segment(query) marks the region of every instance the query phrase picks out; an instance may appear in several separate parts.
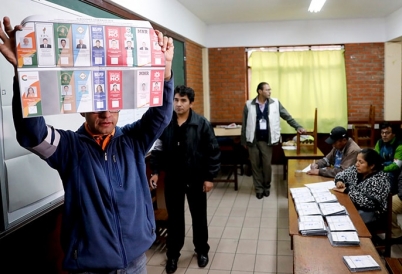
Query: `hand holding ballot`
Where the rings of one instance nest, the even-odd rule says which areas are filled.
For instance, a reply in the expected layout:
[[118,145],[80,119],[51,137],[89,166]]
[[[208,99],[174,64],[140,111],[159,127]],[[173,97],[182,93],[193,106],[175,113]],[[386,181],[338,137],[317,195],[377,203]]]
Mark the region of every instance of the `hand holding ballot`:
[[311,169],[306,172],[309,175],[319,175],[319,170],[316,164],[311,164],[310,168]]
[[170,80],[171,76],[171,71],[172,63],[174,52],[174,48],[173,39],[170,37],[164,36],[162,32],[155,30],[156,35],[157,33],[158,39],[158,43],[161,47],[161,51],[164,52],[165,58],[165,80]]
[[0,22],[0,38],[2,42],[2,44],[0,44],[0,51],[3,56],[16,68],[17,66],[17,60],[15,52],[15,48],[16,44],[15,35],[16,31],[21,30],[23,26],[19,25],[18,25],[13,28],[11,24],[10,20],[8,17],[4,17],[3,20],[3,25],[2,27]]
[[315,159],[312,164],[309,167],[310,169],[306,171],[306,174],[311,175],[320,175],[319,172],[318,164],[316,164]]

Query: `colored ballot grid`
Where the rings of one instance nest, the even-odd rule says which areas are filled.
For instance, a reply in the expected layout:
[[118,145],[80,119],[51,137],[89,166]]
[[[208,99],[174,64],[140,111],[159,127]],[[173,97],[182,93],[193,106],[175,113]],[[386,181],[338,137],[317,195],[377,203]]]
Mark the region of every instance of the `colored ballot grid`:
[[88,112],[139,108],[161,106],[163,101],[164,69],[165,64],[164,55],[161,51],[156,34],[149,21],[93,18],[85,18],[67,19],[53,18],[49,19],[42,16],[29,16],[22,21],[23,30],[16,33],[16,48],[18,63],[18,74],[21,93],[21,102],[24,117]]

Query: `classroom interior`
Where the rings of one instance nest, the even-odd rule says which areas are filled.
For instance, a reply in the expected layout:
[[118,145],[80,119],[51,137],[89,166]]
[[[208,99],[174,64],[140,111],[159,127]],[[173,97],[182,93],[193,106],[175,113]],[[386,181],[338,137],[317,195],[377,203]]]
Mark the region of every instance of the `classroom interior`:
[[[239,175],[239,189],[235,191],[232,183],[217,183],[212,192],[208,194],[208,214],[211,251],[209,265],[204,269],[198,268],[191,244],[191,226],[187,227],[186,243],[176,273],[190,274],[293,273],[293,252],[290,248],[290,239],[288,233],[287,186],[283,176],[284,155],[280,148],[275,148],[273,159],[273,182],[271,194],[268,198],[257,200],[253,191],[251,176]],[[156,18],[150,19],[155,27],[181,42],[184,59],[182,63],[183,83],[193,88],[197,93],[193,109],[208,118],[213,125],[234,123],[241,124],[244,103],[248,98],[249,84],[247,58],[247,49],[251,47],[291,45],[301,44],[310,45],[308,38],[297,40],[275,37],[272,42],[265,38],[261,38],[250,30],[250,43],[244,42],[247,38],[234,39],[236,31],[224,25],[197,27],[203,30],[200,36],[211,36],[205,39],[191,33],[191,26],[198,26],[200,22],[189,22],[186,30],[163,27],[170,24]],[[397,10],[386,18],[362,19],[351,20],[337,29],[331,27],[332,35],[321,40],[314,40],[314,44],[343,44],[345,51],[345,63],[348,94],[348,131],[352,137],[352,125],[365,124],[369,121],[369,106],[375,106],[375,125],[387,120],[396,124],[401,124],[402,104],[402,46],[401,42],[402,8]],[[15,258],[23,258],[24,264],[20,269],[29,271],[33,268],[45,273],[55,273],[66,274],[61,268],[62,252],[59,244],[59,240],[62,205],[19,226],[11,233],[0,238],[0,254],[3,259],[0,271],[15,266]],[[49,2],[69,8],[81,9],[79,11],[90,15],[94,8],[108,11],[115,16],[143,21],[152,9],[151,4],[129,4],[142,11],[138,13],[131,12],[132,7],[123,7],[123,1],[104,1],[100,0],[76,1],[67,4],[60,0]],[[165,250],[156,243],[147,253],[148,258],[147,267],[148,273],[164,274]],[[273,37],[289,26],[271,23],[265,26],[249,25],[258,29],[269,26],[265,36]],[[318,146],[325,155],[332,148],[324,141],[328,133],[318,132]],[[373,36],[367,35],[370,30],[365,30],[365,35],[349,33],[348,27],[357,22],[358,27],[352,29],[356,31],[376,25]],[[391,257],[402,257],[402,245],[393,245]],[[159,0],[160,10],[177,8],[177,1],[170,5]],[[179,15],[172,13],[171,16],[181,17],[185,20],[189,20],[188,11],[183,12],[180,4]],[[342,20],[331,20],[326,26],[339,24]],[[374,132],[374,139],[380,138],[379,130],[377,126]],[[285,134],[282,139],[287,140],[294,136]],[[347,33],[340,39],[335,39],[343,32]],[[225,42],[222,33],[229,37]],[[186,210],[186,217],[190,216]]]

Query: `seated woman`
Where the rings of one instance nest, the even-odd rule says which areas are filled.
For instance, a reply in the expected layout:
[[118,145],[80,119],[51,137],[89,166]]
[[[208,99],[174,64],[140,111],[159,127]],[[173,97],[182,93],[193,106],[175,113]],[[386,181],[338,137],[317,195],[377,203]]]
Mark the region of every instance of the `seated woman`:
[[375,150],[367,148],[360,151],[357,156],[357,161],[355,165],[350,167],[339,173],[335,177],[335,182],[336,186],[333,190],[340,192],[347,193],[357,209],[364,222],[368,224],[375,222],[379,216],[386,211],[387,205],[387,197],[390,191],[390,182],[388,174],[383,172],[382,159],[378,153]]

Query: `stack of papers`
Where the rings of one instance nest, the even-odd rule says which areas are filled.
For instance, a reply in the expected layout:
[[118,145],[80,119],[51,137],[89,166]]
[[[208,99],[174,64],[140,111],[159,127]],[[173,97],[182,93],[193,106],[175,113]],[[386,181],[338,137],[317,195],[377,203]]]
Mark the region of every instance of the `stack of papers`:
[[298,195],[305,194],[309,194],[311,195],[310,189],[306,187],[299,187],[295,188],[289,188],[290,193],[291,193],[293,198],[294,198]]
[[314,215],[322,215],[319,207],[317,203],[313,202],[315,203],[295,203],[295,207],[297,212],[299,216]]
[[215,126],[218,128],[233,129],[237,128],[241,128],[241,125],[237,125],[234,123],[232,123],[228,125],[219,125]]
[[316,202],[319,203],[336,202],[337,202],[337,197],[329,191],[324,191],[326,192],[321,192],[313,194],[314,197]]
[[293,197],[295,198],[293,199],[295,204],[301,203],[316,202],[315,198],[310,194],[309,195],[305,195],[297,197]]
[[306,187],[300,187],[298,188],[290,188],[290,191],[294,201],[294,203],[309,202],[315,202],[315,200],[312,194],[308,188]]
[[304,185],[310,189],[331,189],[335,187],[335,184],[333,180],[331,181],[330,181],[315,183],[306,184]]
[[338,202],[334,202],[332,203],[320,203],[318,204],[320,208],[321,212],[323,216],[340,215],[346,215],[347,213],[347,212],[344,206],[343,206]]
[[342,215],[340,216],[327,216],[326,219],[328,226],[328,227],[331,232],[336,231],[356,231],[356,229],[353,223],[348,215]]
[[339,232],[329,232],[328,235],[329,240],[332,246],[356,246],[360,245],[360,241],[358,235],[356,231],[343,231]]
[[327,230],[322,216],[300,216],[299,219],[299,229],[300,233],[304,236],[315,235],[327,235]]
[[342,215],[338,216],[326,216],[326,220],[328,227],[328,237],[332,246],[356,246],[360,244],[360,241],[355,227],[353,223],[348,215]]
[[372,270],[381,270],[381,268],[377,262],[369,255],[362,255],[360,256],[343,256],[343,260],[344,262],[351,272],[367,271]]

